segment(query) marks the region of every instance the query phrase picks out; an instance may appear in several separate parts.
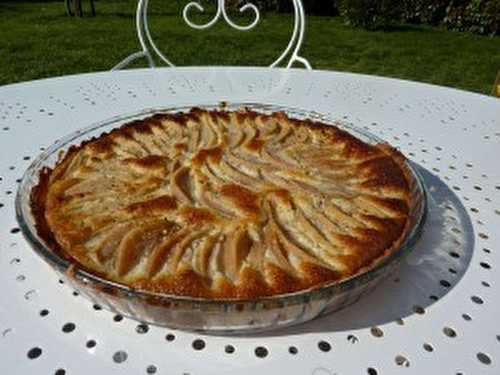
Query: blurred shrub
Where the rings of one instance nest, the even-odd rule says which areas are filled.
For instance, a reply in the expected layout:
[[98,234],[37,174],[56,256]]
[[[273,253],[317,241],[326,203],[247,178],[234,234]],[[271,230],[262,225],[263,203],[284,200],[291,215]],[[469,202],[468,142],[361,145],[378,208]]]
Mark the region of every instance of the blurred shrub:
[[412,23],[424,23],[433,25],[437,25],[441,23],[445,17],[447,8],[450,3],[450,0],[404,0],[404,10],[403,17],[405,21]]
[[[346,22],[352,25],[364,27],[368,29],[386,29],[398,24],[402,21],[413,23],[420,23],[434,25],[444,24],[448,29],[460,31],[469,31],[481,34],[492,35],[500,35],[500,0],[302,0],[307,15],[334,16],[340,13],[345,16]],[[293,0],[225,0],[228,7],[239,7],[248,2],[254,4],[262,11],[289,13],[293,12]],[[94,0],[98,3],[100,1],[134,4],[138,0]],[[62,0],[21,0],[25,2],[52,2],[57,1],[62,3]],[[178,4],[184,6],[189,0],[176,0]],[[203,1],[215,4],[217,0],[204,0]],[[161,1],[151,1],[151,3],[161,3]]]
[[469,31],[481,34],[497,35],[500,34],[500,0],[452,0],[446,10],[446,15],[443,21],[447,28],[460,31]]
[[[307,14],[311,14],[323,16],[334,16],[339,14],[338,10],[337,5],[335,0],[303,0],[304,7]],[[290,0],[287,2],[291,3]]]
[[[247,2],[250,2],[257,6],[261,11],[275,11],[281,13],[291,13],[294,9],[292,0],[247,0],[249,1],[241,0],[226,0],[226,3],[241,5]],[[335,0],[302,0],[306,14],[310,15],[331,16],[338,15],[338,11]]]
[[444,24],[448,29],[463,31],[469,31],[481,34],[496,35],[500,34],[500,0],[341,0],[340,5],[341,14],[345,16],[348,23],[355,26],[360,26],[370,30],[377,29],[386,29],[397,24],[402,21],[413,23],[423,23],[433,25]]
[[398,24],[401,22],[404,12],[404,3],[400,0],[342,0],[340,4],[340,12],[346,19],[348,24],[355,26],[360,26],[370,30],[379,29],[386,29]]

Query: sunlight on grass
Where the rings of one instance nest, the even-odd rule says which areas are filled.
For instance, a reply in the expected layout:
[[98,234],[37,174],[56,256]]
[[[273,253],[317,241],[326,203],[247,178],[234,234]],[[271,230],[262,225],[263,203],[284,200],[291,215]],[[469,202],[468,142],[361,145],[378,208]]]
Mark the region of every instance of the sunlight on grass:
[[[500,37],[488,37],[423,26],[404,26],[390,32],[371,32],[345,26],[341,18],[309,17],[306,40],[302,54],[308,58],[315,68],[382,75],[438,84],[489,94],[500,66]],[[62,2],[41,3],[12,1],[0,3],[0,52],[3,61],[0,71],[0,84],[75,73],[108,70],[124,57],[139,49],[134,24],[135,1],[102,1],[96,1],[97,16],[76,19],[66,16]],[[293,19],[287,15],[265,14],[261,23],[254,31],[241,33],[231,29],[222,23],[205,32],[191,30],[182,20],[179,5],[185,2],[171,2],[152,1],[150,14],[151,30],[157,42],[176,65],[268,65],[278,56],[286,45],[291,34]],[[238,23],[245,24],[251,20],[233,15]],[[207,20],[206,16],[193,17],[199,21]],[[134,66],[146,66],[144,60]]]

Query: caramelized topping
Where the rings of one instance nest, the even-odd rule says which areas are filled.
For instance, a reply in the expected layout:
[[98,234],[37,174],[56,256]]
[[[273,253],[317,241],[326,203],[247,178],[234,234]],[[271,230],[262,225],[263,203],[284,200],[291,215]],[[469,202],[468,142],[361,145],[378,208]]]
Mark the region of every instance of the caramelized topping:
[[38,186],[33,190],[32,203],[40,233],[54,249],[105,277],[132,287],[158,292],[207,298],[255,298],[313,288],[354,275],[390,253],[398,244],[406,230],[410,194],[405,171],[401,164],[405,157],[386,145],[368,145],[340,129],[315,122],[292,120],[282,113],[267,115],[245,110],[236,112],[208,111],[197,108],[186,114],[163,114],[129,124],[71,149],[52,170],[44,170]]

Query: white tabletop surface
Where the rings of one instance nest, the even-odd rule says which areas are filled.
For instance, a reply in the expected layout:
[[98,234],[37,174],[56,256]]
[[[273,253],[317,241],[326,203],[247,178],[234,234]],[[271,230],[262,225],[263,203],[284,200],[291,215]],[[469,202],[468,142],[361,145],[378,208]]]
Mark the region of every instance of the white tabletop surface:
[[[77,75],[23,83],[0,87],[0,283],[3,287],[0,302],[0,374],[93,374],[165,374],[240,374],[271,373],[329,375],[338,374],[500,374],[500,368],[500,209],[500,100],[459,90],[393,79],[333,72],[258,68],[207,68],[147,69]],[[217,103],[221,101],[275,104],[305,109],[353,123],[399,147],[418,166],[429,192],[429,214],[422,239],[398,271],[362,300],[342,311],[293,328],[247,337],[206,336],[150,326],[147,333],[136,333],[137,322],[127,319],[115,323],[112,312],[94,309],[91,303],[72,293],[28,246],[16,228],[14,201],[18,180],[41,148],[76,130],[115,116],[154,107],[169,107]],[[195,351],[191,343],[199,337],[207,343],[203,350]],[[257,358],[254,349],[261,346],[269,350],[266,358]],[[328,341],[333,348],[325,353],[318,348],[319,341]],[[70,321],[76,329],[65,334],[61,327]],[[126,353],[126,359],[120,363],[115,362],[118,350]],[[38,357],[30,360],[27,352],[39,347]],[[227,344],[236,348],[233,354],[224,352]],[[167,334],[176,335],[173,341],[165,340]],[[87,348],[88,340],[95,340],[95,346]],[[295,347],[298,352],[291,355],[289,347]],[[45,309],[49,312],[42,317],[39,312]]]

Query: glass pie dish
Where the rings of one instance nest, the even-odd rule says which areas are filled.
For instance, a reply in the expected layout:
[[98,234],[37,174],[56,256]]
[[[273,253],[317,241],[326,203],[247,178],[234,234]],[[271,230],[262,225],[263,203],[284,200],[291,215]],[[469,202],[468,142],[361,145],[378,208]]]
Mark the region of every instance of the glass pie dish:
[[[94,303],[114,312],[144,322],[181,329],[225,333],[236,333],[253,332],[282,327],[307,321],[321,315],[338,310],[355,302],[363,295],[370,291],[397,266],[403,257],[410,251],[420,235],[426,213],[426,199],[425,190],[419,175],[407,160],[404,166],[410,183],[411,205],[408,217],[409,225],[399,248],[353,276],[308,290],[249,300],[214,300],[156,293],[135,289],[100,277],[67,260],[51,249],[45,241],[38,235],[30,202],[32,189],[38,184],[40,172],[45,167],[53,167],[70,147],[91,139],[131,121],[141,119],[157,113],[188,112],[193,106],[149,109],[134,114],[116,117],[93,125],[63,138],[40,155],[31,165],[23,176],[16,198],[16,216],[23,234],[31,246],[68,284]],[[280,106],[245,103],[237,103],[229,105],[225,104],[223,109],[234,110],[243,107],[266,113],[281,111],[294,118],[318,120],[328,124],[334,121],[318,113]],[[368,144],[380,144],[385,142],[376,137],[351,125],[335,121],[335,125]],[[200,108],[209,109],[220,108],[220,105],[195,105]]]

